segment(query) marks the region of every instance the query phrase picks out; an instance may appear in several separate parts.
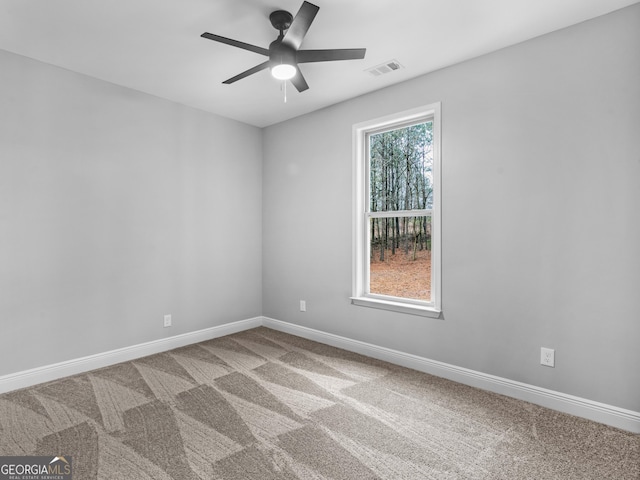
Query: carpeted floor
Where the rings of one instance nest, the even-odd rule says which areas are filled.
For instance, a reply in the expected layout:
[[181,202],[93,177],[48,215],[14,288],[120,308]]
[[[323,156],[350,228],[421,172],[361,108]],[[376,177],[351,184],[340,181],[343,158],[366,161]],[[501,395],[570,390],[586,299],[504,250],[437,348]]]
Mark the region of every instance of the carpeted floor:
[[578,480],[593,479],[638,480],[640,476],[640,436],[348,352],[262,327],[26,389],[0,395],[0,455],[70,455],[73,462],[74,480],[103,479],[222,479],[227,480],[314,479],[545,479]]

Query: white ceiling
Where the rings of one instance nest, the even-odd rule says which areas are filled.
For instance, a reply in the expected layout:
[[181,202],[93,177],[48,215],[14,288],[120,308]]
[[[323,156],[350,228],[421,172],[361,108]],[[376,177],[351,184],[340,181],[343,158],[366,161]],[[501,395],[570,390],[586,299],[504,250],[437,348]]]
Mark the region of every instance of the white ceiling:
[[[300,94],[289,84],[285,105],[280,85],[266,70],[229,85],[222,85],[222,81],[266,60],[258,54],[201,38],[200,34],[206,31],[267,48],[278,34],[267,18],[273,10],[284,9],[295,15],[303,0],[0,0],[0,48],[15,53],[183,104],[261,127],[273,124],[351,98],[634,4],[634,0],[313,0],[321,8],[302,45],[302,49],[353,48],[367,47],[365,60],[304,64],[300,67],[311,88]],[[399,61],[405,68],[380,77],[372,77],[365,70],[392,59]]]

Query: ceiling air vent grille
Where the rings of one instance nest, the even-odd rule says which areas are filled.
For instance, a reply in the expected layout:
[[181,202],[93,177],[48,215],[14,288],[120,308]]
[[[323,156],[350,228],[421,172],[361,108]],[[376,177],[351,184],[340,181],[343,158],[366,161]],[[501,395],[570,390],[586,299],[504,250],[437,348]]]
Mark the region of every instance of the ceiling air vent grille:
[[376,77],[404,68],[398,61],[394,59],[366,70],[370,74]]

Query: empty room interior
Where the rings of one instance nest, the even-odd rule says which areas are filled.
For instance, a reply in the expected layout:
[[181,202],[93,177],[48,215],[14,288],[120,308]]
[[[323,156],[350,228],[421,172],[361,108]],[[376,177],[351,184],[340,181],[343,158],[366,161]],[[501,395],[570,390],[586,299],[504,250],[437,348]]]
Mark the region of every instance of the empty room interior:
[[[0,458],[57,456],[73,468],[73,478],[422,479],[635,479],[640,473],[640,4],[629,0],[402,2],[204,1],[66,2],[1,0],[0,5]],[[421,172],[410,187],[408,136],[397,142],[404,180],[394,180],[386,156],[378,176],[375,142],[422,125]],[[399,287],[409,268],[429,284],[425,298]],[[273,78],[282,51],[294,59],[295,76],[287,81]],[[378,268],[395,268],[384,289],[376,283]]]

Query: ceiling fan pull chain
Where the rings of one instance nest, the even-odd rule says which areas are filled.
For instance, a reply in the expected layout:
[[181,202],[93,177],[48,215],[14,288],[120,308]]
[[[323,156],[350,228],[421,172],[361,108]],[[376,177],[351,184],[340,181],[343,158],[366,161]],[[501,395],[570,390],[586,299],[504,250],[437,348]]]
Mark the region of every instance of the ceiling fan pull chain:
[[287,82],[285,79],[283,82],[284,99],[284,103],[287,103]]

